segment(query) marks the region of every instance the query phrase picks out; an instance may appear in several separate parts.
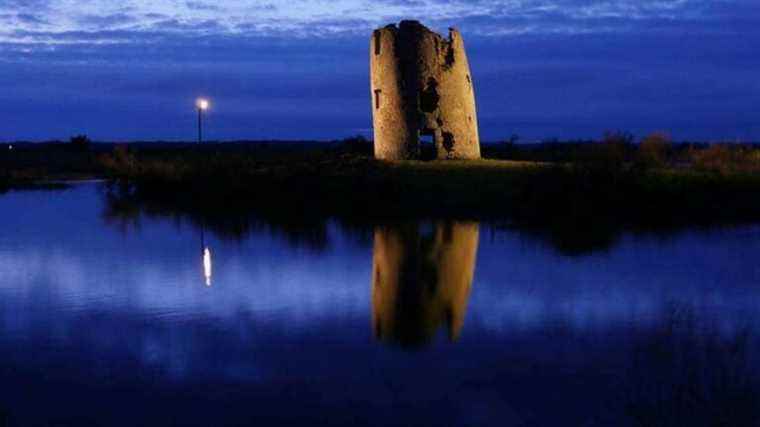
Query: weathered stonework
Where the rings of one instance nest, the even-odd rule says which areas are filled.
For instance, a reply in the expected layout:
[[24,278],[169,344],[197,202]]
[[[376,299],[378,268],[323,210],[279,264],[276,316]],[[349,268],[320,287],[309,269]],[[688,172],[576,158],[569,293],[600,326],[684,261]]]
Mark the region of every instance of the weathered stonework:
[[422,224],[413,223],[392,227],[377,227],[374,233],[372,295],[372,317],[374,333],[377,339],[404,347],[415,347],[423,345],[434,337],[441,326],[446,325],[450,340],[457,340],[463,325],[474,273],[478,245],[479,227],[477,223],[444,221],[435,223],[432,234],[426,233]]
[[372,110],[373,114],[375,158],[389,160],[418,159],[420,155],[420,136],[432,135],[438,159],[480,159],[480,148],[473,82],[462,38],[458,30],[450,29],[448,40],[431,31],[417,21],[402,21],[399,26],[391,25],[374,31],[370,48]]

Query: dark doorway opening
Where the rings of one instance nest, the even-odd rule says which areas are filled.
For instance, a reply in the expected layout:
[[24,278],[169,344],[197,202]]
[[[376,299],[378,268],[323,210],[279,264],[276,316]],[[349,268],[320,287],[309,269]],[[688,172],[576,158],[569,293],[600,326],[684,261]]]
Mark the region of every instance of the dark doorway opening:
[[432,160],[437,157],[436,152],[435,139],[433,133],[423,133],[421,132],[419,137],[420,145],[420,158],[423,160]]

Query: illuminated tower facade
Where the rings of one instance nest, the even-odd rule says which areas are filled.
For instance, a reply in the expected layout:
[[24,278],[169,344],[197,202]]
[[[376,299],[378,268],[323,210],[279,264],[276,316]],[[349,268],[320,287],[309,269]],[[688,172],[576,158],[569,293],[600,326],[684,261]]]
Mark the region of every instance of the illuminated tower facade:
[[480,146],[473,81],[463,41],[459,32],[452,28],[447,39],[432,31],[416,21],[402,21],[398,26],[392,25],[374,31],[370,47],[371,90],[375,149],[375,158],[387,160],[419,159],[421,139],[428,138],[434,142],[438,159],[480,159]]

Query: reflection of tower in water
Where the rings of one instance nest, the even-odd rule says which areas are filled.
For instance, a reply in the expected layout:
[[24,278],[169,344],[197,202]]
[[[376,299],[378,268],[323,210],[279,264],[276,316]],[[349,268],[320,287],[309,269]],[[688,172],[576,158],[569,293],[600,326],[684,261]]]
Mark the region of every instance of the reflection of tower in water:
[[395,343],[405,347],[419,346],[429,342],[445,322],[451,342],[458,339],[463,323],[473,278],[479,235],[478,223],[448,222],[435,222],[432,233],[425,234],[420,223],[375,228],[374,235],[372,294],[373,313],[372,317],[375,336],[382,341]]

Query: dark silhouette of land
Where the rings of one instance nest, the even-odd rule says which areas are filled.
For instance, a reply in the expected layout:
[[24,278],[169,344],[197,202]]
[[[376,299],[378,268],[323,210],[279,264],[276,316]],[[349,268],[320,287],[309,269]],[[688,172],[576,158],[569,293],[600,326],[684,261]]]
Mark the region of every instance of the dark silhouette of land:
[[[429,217],[488,221],[544,232],[548,230],[572,230],[576,233],[599,234],[600,245],[621,228],[645,229],[752,222],[760,218],[760,147],[755,145],[670,143],[664,135],[654,134],[639,144],[623,133],[610,133],[602,141],[549,142],[541,144],[517,144],[510,142],[483,145],[484,160],[468,161],[416,161],[386,162],[373,159],[371,142],[358,138],[329,142],[241,142],[196,144],[151,142],[124,144],[83,143],[80,138],[67,143],[27,144],[0,145],[0,189],[49,185],[50,181],[96,177],[109,180],[115,196],[127,201],[151,201],[179,211],[205,211],[235,208],[240,211],[254,211],[270,218],[298,216],[383,219]],[[435,147],[424,147],[433,154]]]

